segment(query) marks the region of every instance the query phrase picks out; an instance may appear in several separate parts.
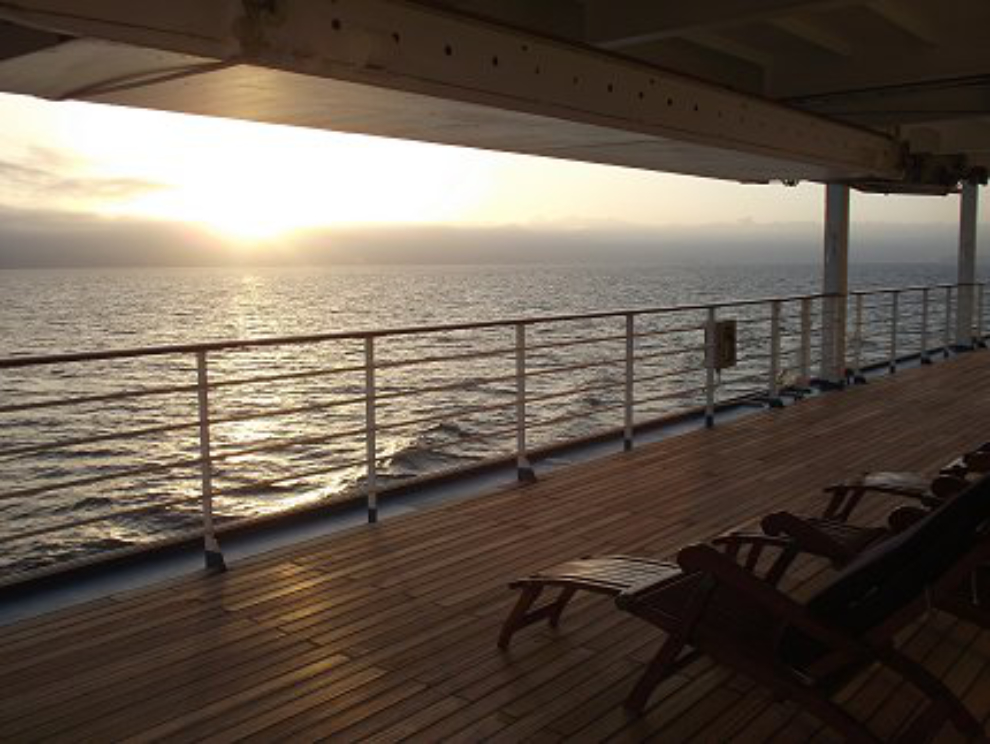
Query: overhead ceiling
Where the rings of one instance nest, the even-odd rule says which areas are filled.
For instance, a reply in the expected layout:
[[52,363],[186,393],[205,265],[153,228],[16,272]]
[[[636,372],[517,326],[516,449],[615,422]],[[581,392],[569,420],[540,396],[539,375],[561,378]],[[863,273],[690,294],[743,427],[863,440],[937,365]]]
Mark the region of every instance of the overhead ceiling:
[[963,179],[982,180],[990,163],[990,2],[983,0],[502,0],[173,0],[167,3],[137,3],[132,0],[0,0],[0,77],[0,89],[58,100],[73,99],[332,129],[748,181],[790,180],[843,181],[869,190],[943,192]]
[[990,162],[990,3],[985,0],[694,0],[546,0],[536,3],[523,0],[438,0],[430,4],[534,30],[598,48],[838,120],[884,132],[908,143],[914,151],[967,159],[981,177]]

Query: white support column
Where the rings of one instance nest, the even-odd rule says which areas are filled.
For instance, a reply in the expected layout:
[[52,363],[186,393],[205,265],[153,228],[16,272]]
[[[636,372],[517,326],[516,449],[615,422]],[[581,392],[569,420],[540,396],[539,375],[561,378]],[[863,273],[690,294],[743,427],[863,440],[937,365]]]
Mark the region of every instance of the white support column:
[[829,383],[840,383],[844,380],[846,341],[846,310],[848,286],[849,218],[850,191],[848,186],[840,184],[827,184],[826,191],[824,249],[823,292],[826,296],[823,303],[822,346],[820,378]]
[[973,343],[973,333],[975,300],[977,227],[978,185],[964,182],[961,193],[960,226],[958,261],[958,280],[956,334],[956,345],[969,348]]

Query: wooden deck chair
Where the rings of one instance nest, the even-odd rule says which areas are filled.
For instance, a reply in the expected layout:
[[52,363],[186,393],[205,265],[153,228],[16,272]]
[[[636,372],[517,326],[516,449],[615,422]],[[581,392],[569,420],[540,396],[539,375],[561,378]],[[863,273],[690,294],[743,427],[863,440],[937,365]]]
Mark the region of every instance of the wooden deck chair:
[[833,521],[848,521],[853,512],[865,496],[870,493],[880,493],[908,498],[930,509],[956,495],[970,483],[972,478],[990,472],[990,441],[955,459],[940,469],[934,480],[913,472],[871,472],[827,486],[824,490],[830,497],[822,516]]
[[928,589],[965,586],[975,567],[987,559],[986,525],[990,519],[990,479],[988,475],[938,510],[932,512],[901,533],[867,548],[805,603],[798,603],[709,544],[682,549],[677,561],[682,571],[680,578],[618,595],[617,605],[669,632],[668,641],[641,677],[627,703],[632,710],[641,710],[655,686],[671,672],[671,659],[686,645],[771,688],[776,694],[793,700],[853,741],[871,741],[870,735],[831,700],[834,694],[852,675],[877,662],[895,671],[928,697],[928,705],[905,727],[898,741],[924,741],[949,720],[965,735],[985,740],[983,729],[943,685],[892,647],[895,634],[927,609]]
[[[634,593],[641,588],[653,586],[680,576],[682,572],[676,563],[641,556],[608,555],[586,557],[562,563],[510,583],[509,588],[520,592],[518,599],[504,622],[499,636],[498,647],[504,650],[508,648],[515,633],[525,627],[544,620],[553,628],[558,627],[562,614],[577,592],[582,591],[616,597],[623,593]],[[792,540],[751,533],[726,535],[720,544],[729,553],[735,556],[745,553],[749,566],[753,569],[762,557],[765,548],[772,547],[780,549],[775,564],[780,564],[780,569],[768,571],[776,582],[798,552]],[[546,590],[556,593],[549,601],[537,604]]]
[[[910,508],[900,508],[890,515],[891,528],[864,527],[818,518],[801,517],[787,512],[778,512],[765,516],[761,522],[762,529],[769,536],[792,540],[795,548],[786,555],[792,560],[803,554],[815,555],[826,559],[839,569],[844,568],[870,548],[909,528],[912,524],[925,518],[929,512]],[[965,560],[961,561],[930,588],[928,600],[932,606],[984,627],[990,629],[990,534],[984,534],[972,546]]]
[[[779,696],[792,699],[854,741],[873,741],[869,733],[831,700],[843,681],[869,664],[881,663],[903,676],[928,697],[929,703],[905,730],[903,741],[920,741],[949,719],[966,735],[984,737],[980,726],[939,681],[892,648],[894,634],[926,609],[926,589],[938,583],[962,582],[984,558],[985,541],[978,539],[990,515],[990,478],[986,476],[944,507],[928,514],[902,533],[867,548],[805,605],[795,602],[774,586],[794,556],[795,541],[767,536],[736,534],[722,539],[722,552],[710,545],[689,547],[679,553],[677,564],[666,563],[655,581],[631,582],[626,589],[616,590],[622,576],[605,592],[615,594],[617,606],[664,629],[669,637],[644,673],[625,704],[632,710],[641,711],[657,684],[695,655],[702,652],[768,686]],[[499,643],[504,649],[515,630],[545,617],[555,624],[574,591],[583,587],[568,583],[568,570],[550,570],[511,585],[524,591],[503,628]],[[540,588],[558,586],[562,595],[543,610],[530,610]],[[761,554],[771,545],[780,553],[763,578],[753,573]],[[587,583],[595,569],[588,563],[580,578]],[[607,559],[600,567],[608,572],[614,567]]]

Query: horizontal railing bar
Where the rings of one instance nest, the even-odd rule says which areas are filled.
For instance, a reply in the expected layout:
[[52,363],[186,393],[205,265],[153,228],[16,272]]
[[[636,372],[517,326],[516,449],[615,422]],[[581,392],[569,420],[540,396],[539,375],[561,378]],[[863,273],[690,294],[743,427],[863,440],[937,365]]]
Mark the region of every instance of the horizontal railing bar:
[[57,400],[45,400],[4,406],[0,407],[0,414],[37,410],[95,403],[111,402],[121,400],[181,393],[194,392],[198,389],[195,385],[184,385],[133,391],[87,396],[80,396]]
[[[375,398],[379,401],[399,399],[438,392],[446,392],[454,390],[463,390],[467,381],[460,380],[453,383],[389,393],[377,393]],[[481,386],[514,381],[517,375],[511,374],[503,376],[470,380],[471,384]],[[499,392],[485,391],[489,394],[500,394]],[[505,394],[515,394],[510,391],[505,391]]]
[[750,382],[762,382],[766,380],[766,374],[756,373],[758,374],[750,374],[731,377],[722,380],[722,387],[731,384],[736,384]]
[[0,360],[0,369],[7,369],[103,360],[114,360],[153,356],[192,354],[280,346],[314,344],[326,342],[453,332],[467,330],[481,330],[520,325],[533,325],[645,315],[672,314],[705,310],[709,308],[744,307],[776,302],[793,302],[830,296],[820,294],[709,302],[675,306],[666,306],[517,318],[427,326],[402,327],[371,330],[219,341],[198,343],[37,356],[10,356]]
[[613,389],[618,390],[624,382],[621,381],[610,381],[606,382],[602,382],[555,393],[548,394],[540,396],[527,397],[527,404],[545,402],[545,401],[568,397],[586,392],[590,392],[609,389]]
[[202,463],[199,458],[185,460],[181,460],[125,470],[61,482],[49,485],[17,490],[4,493],[0,493],[0,501],[5,501],[42,495],[71,488],[109,482],[114,480],[189,467],[198,467]]
[[740,366],[749,361],[760,361],[768,359],[772,357],[772,352],[750,352],[739,358],[738,365]]
[[262,453],[280,451],[298,446],[318,444],[325,444],[343,437],[362,436],[366,434],[366,428],[362,425],[360,428],[348,430],[332,434],[324,434],[277,441],[269,444],[255,444],[236,450],[219,451],[213,454],[212,458],[213,462],[228,460],[232,458]]
[[[248,386],[262,383],[317,378],[349,373],[364,372],[364,365],[359,366],[337,367],[329,369],[312,370],[274,375],[262,375],[251,377],[215,380],[210,380],[208,386],[211,390],[239,386]],[[197,386],[192,386],[192,390],[197,390]]]
[[[239,350],[257,348],[400,336],[446,333],[467,330],[479,330],[519,325],[531,325],[645,315],[670,314],[705,310],[709,308],[745,307],[777,302],[785,303],[839,296],[818,293],[699,303],[675,306],[664,306],[519,318],[428,326],[401,327],[371,330],[207,342],[200,343],[36,356],[32,355],[12,356],[0,360],[0,369],[9,369],[102,360],[114,360],[142,357]],[[848,294],[863,295],[922,290],[925,286],[903,288],[857,290]],[[940,284],[927,287],[933,289],[956,287],[952,284]]]
[[737,325],[769,324],[772,321],[770,315],[765,317],[751,318],[730,318],[730,320],[734,320]]
[[305,406],[277,409],[211,418],[211,425],[218,425],[262,419],[275,418],[322,410],[328,410],[361,404],[365,403],[365,396],[332,402],[313,404]]
[[677,356],[682,356],[688,354],[703,353],[706,349],[702,346],[697,347],[684,347],[672,350],[661,350],[654,353],[639,355],[635,357],[635,361],[639,362],[662,358],[667,358]]
[[617,359],[615,360],[602,360],[585,363],[546,368],[538,368],[527,372],[525,377],[529,378],[545,376],[564,372],[577,371],[597,367],[621,365],[626,364],[625,359]]
[[468,443],[472,443],[480,441],[488,441],[494,439],[502,438],[515,435],[517,426],[513,425],[512,426],[481,433],[473,434],[469,436],[459,437],[453,444],[462,445]]
[[682,326],[669,329],[661,329],[654,331],[646,331],[638,332],[633,334],[633,338],[644,338],[668,335],[679,333],[697,332],[701,332],[705,330],[705,325],[699,325],[695,326]]
[[596,406],[594,411],[572,414],[568,414],[544,421],[538,421],[534,423],[527,423],[527,429],[534,429],[582,418],[599,415],[603,413],[624,408],[625,402],[620,403]]
[[14,534],[4,538],[11,541],[27,539],[98,523],[110,521],[129,516],[135,516],[160,510],[164,506],[170,506],[185,502],[177,499],[164,502],[157,502],[152,505],[121,510],[113,513],[69,522],[64,522],[48,527],[35,529],[27,532]]
[[[568,348],[591,345],[615,341],[625,341],[626,337],[624,333],[617,335],[593,337],[592,338],[535,344],[527,344],[527,353],[552,349],[564,348]],[[515,353],[514,348],[511,352]]]
[[634,402],[635,405],[643,405],[664,400],[679,399],[687,397],[691,395],[703,393],[707,389],[704,387],[690,388],[660,395],[636,400]]
[[257,490],[279,485],[283,483],[290,482],[327,474],[356,467],[362,467],[366,464],[365,459],[361,458],[343,463],[295,473],[261,481],[255,481],[243,485],[225,489],[219,489],[214,492],[214,497],[234,497]]
[[390,431],[420,424],[439,423],[455,420],[467,416],[498,410],[502,410],[514,407],[517,403],[513,400],[507,402],[482,406],[476,406],[460,409],[454,412],[448,411],[441,414],[426,417],[411,419],[383,425],[376,425],[375,432]]
[[63,440],[41,445],[26,445],[0,450],[0,458],[13,457],[21,457],[25,455],[38,454],[92,444],[108,442],[123,439],[139,438],[152,435],[196,428],[199,423],[188,421],[183,423],[127,430],[117,433],[112,433],[81,438]]
[[639,384],[643,384],[659,380],[672,378],[684,375],[694,374],[706,371],[706,367],[695,367],[684,369],[674,370],[670,372],[644,377],[638,377],[634,379],[634,383]]
[[502,348],[493,350],[460,354],[445,355],[407,359],[390,362],[378,362],[375,366],[376,370],[396,369],[413,366],[446,363],[457,361],[467,361],[504,356],[515,355],[515,348]]
[[[952,283],[943,283],[931,285],[910,285],[906,287],[891,287],[871,288],[851,291],[847,294],[854,295],[889,294],[899,292],[914,292],[918,291],[939,289],[954,288],[959,285]],[[978,283],[974,286],[977,286],[982,283]]]

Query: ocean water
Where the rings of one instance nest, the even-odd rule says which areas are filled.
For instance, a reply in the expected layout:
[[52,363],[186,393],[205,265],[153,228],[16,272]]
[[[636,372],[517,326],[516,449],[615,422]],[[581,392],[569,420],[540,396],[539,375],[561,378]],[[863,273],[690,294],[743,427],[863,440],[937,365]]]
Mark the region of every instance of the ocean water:
[[[0,357],[48,354],[482,321],[812,293],[821,285],[818,266],[664,267],[660,266],[596,267],[531,266],[0,272]],[[195,358],[189,354],[0,371],[0,467],[4,485],[0,494],[0,571],[17,572],[166,537],[199,524],[199,448]],[[365,483],[363,340],[267,347],[211,355],[209,362],[216,507],[220,519],[253,517],[294,506],[359,493]],[[499,328],[391,337],[376,341],[379,481],[382,486],[512,453],[515,445],[514,328]],[[529,444],[534,447],[622,425],[624,318],[554,324],[529,330]],[[644,419],[701,403],[701,312],[637,320],[637,415]],[[732,310],[740,325],[741,365],[720,384],[720,396],[731,397],[764,385],[768,317],[766,306]],[[850,270],[853,288],[932,284],[953,281],[954,267],[947,265],[863,265]],[[782,381],[797,364],[797,306],[784,311]],[[878,328],[865,350],[879,359],[884,352],[884,300],[867,303],[867,316]],[[59,405],[68,398],[85,399],[70,406]]]

